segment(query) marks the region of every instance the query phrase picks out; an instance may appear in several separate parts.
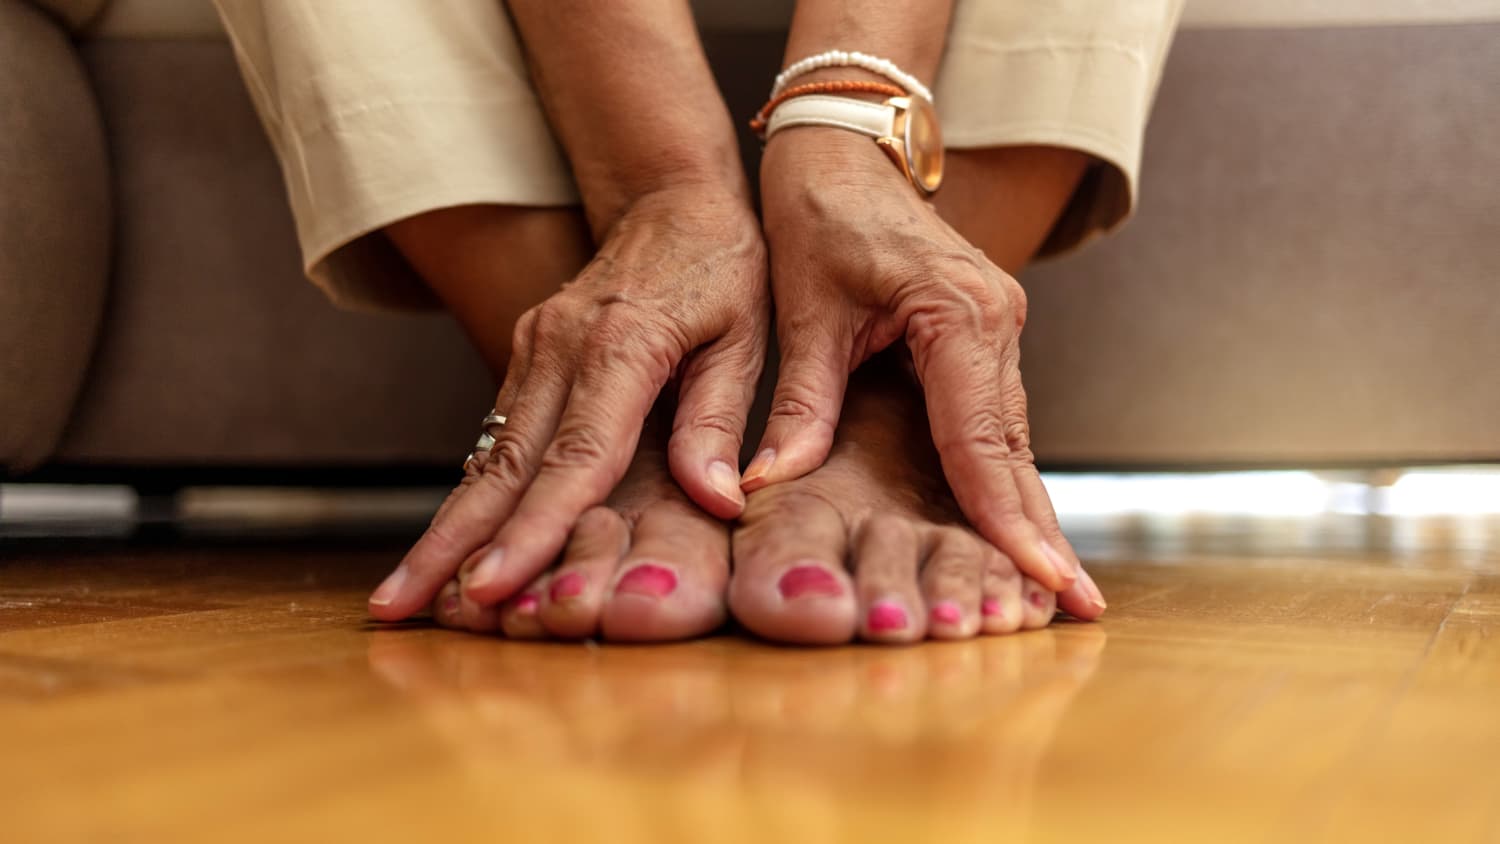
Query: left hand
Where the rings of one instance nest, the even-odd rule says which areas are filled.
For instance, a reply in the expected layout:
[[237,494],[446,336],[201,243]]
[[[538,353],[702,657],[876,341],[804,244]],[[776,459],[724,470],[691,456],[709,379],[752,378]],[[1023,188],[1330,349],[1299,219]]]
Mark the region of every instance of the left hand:
[[1024,573],[1062,595],[1063,606],[1077,616],[1096,617],[1076,556],[1064,537],[1034,462],[1019,363],[1019,338],[1026,319],[1026,297],[1019,283],[957,234],[915,190],[870,139],[834,128],[802,127],[777,133],[768,143],[761,171],[764,228],[769,249],[781,360],[767,431],[742,483],[746,491],[801,476],[822,464],[831,447],[850,371],[897,340],[907,344],[926,397],[930,427],[948,481],[964,513],[978,532],[1011,558]]

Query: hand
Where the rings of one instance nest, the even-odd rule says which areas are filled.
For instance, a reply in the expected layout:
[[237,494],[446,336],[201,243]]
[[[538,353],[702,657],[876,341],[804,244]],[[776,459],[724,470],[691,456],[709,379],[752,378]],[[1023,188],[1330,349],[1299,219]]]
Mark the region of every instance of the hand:
[[[771,258],[781,362],[767,430],[742,483],[746,491],[803,475],[822,464],[831,447],[849,373],[873,354],[898,341],[905,341],[925,394],[931,431],[946,477],[962,510],[978,532],[1010,557],[1025,574],[1059,593],[1076,583],[1078,562],[1061,531],[1033,460],[1019,361],[1019,337],[1026,318],[1026,298],[1020,285],[949,227],[868,138],[833,128],[809,127],[781,131],[768,143],[761,171],[764,225]],[[1087,613],[1085,600],[1064,600]]]
[[740,195],[685,186],[651,194],[633,203],[605,233],[597,255],[572,282],[518,320],[506,377],[494,407],[508,418],[486,462],[471,467],[419,541],[371,599],[371,614],[382,620],[399,620],[421,608],[463,568],[463,599],[490,606],[509,597],[555,560],[579,515],[603,501],[623,475],[635,450],[644,420],[665,385],[677,378],[678,404],[667,453],[674,478],[697,504],[718,518],[736,518],[745,504],[738,477],[738,457],[746,420],[764,358],[769,315],[765,251],[755,216]]

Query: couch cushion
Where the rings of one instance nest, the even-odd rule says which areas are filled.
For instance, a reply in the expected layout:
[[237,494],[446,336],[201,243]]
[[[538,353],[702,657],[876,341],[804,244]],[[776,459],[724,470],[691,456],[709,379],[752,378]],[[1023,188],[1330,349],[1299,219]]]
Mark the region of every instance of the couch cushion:
[[0,0],[0,217],[0,471],[22,469],[44,460],[60,437],[89,364],[106,292],[110,235],[109,178],[100,119],[83,69],[64,31],[37,8],[17,0]]

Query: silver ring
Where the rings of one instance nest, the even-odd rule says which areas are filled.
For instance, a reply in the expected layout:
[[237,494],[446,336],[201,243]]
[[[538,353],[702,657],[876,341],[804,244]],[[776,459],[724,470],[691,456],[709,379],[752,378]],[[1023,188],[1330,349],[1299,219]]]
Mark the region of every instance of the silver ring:
[[470,452],[466,457],[463,464],[463,468],[466,472],[475,460],[484,461],[496,441],[494,434],[506,424],[507,417],[498,413],[493,409],[482,421],[482,432]]

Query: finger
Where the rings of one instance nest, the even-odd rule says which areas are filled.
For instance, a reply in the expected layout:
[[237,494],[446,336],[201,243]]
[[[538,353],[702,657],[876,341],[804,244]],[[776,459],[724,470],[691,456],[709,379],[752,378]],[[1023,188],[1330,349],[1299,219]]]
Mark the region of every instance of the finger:
[[656,353],[639,342],[602,342],[580,369],[551,444],[545,449],[540,469],[513,512],[488,545],[475,552],[478,566],[464,585],[465,594],[480,603],[502,601],[558,556],[573,525],[585,510],[602,502],[623,476],[638,443],[644,419],[677,361]]
[[394,621],[408,617],[432,598],[445,582],[454,577],[467,557],[494,537],[537,470],[548,442],[560,419],[566,400],[567,384],[549,368],[533,367],[521,388],[506,425],[499,431],[487,462],[462,495],[454,496],[370,600],[370,613],[379,620]]
[[1057,606],[1079,620],[1090,621],[1097,620],[1104,612],[1107,606],[1101,591],[1087,571],[1080,566],[1078,570],[1078,577],[1072,586],[1057,595]]
[[[518,319],[513,332],[511,357],[507,364],[507,372],[494,406],[500,413],[508,413],[520,388],[530,371],[534,342],[535,312],[529,311]],[[372,614],[379,620],[396,621],[410,615],[410,611],[403,611],[402,607],[415,600],[420,588],[408,590],[406,584],[410,576],[409,554],[370,596],[369,607]],[[448,524],[451,510],[482,477],[490,456],[487,451],[481,459],[466,459],[463,464],[464,476],[460,483],[445,499],[430,522],[429,531],[439,524]],[[457,617],[458,599],[455,591],[453,597],[434,603],[433,613],[440,621]],[[439,604],[452,605],[446,609]]]
[[[1077,618],[1090,621],[1100,618],[1107,606],[1101,591],[1083,568],[1076,553],[1064,535],[1040,474],[1028,456],[1027,461],[1015,465],[1013,472],[1017,487],[1022,498],[1024,510],[1029,520],[1039,528],[1045,541],[1063,557],[1077,574],[1077,579],[1058,595],[1058,606]],[[1019,372],[1014,377],[1019,380]]]
[[742,477],[741,486],[745,493],[804,475],[821,465],[829,454],[842,407],[850,370],[852,338],[820,314],[818,319],[779,319],[778,340],[781,357],[769,415],[757,452]]
[[765,338],[756,338],[752,331],[742,331],[743,336],[728,335],[698,352],[684,369],[673,430],[668,445],[669,465],[673,476],[696,504],[719,519],[735,519],[743,512],[745,499],[740,487],[739,453],[765,354]]
[[1022,572],[1056,592],[1067,588],[1075,578],[1072,565],[1046,543],[1041,532],[1028,518],[1012,469],[1017,462],[1031,462],[1024,393],[1018,376],[1004,379],[1003,355],[1017,355],[1014,329],[1008,337],[994,337],[1000,329],[995,320],[975,315],[971,304],[939,302],[910,316],[906,338],[927,400],[930,429],[947,479],[964,514],[979,533],[1010,557]]
[[[499,385],[499,392],[495,397],[495,412],[508,418],[527,376],[531,374],[532,351],[535,347],[535,310],[529,310],[517,319],[511,349],[510,361],[505,365],[505,379]],[[463,481],[475,480],[483,471],[485,463],[489,462],[489,450],[482,455],[463,462]],[[439,508],[437,516],[443,516],[443,508]],[[462,483],[459,488],[467,487],[469,483]]]

